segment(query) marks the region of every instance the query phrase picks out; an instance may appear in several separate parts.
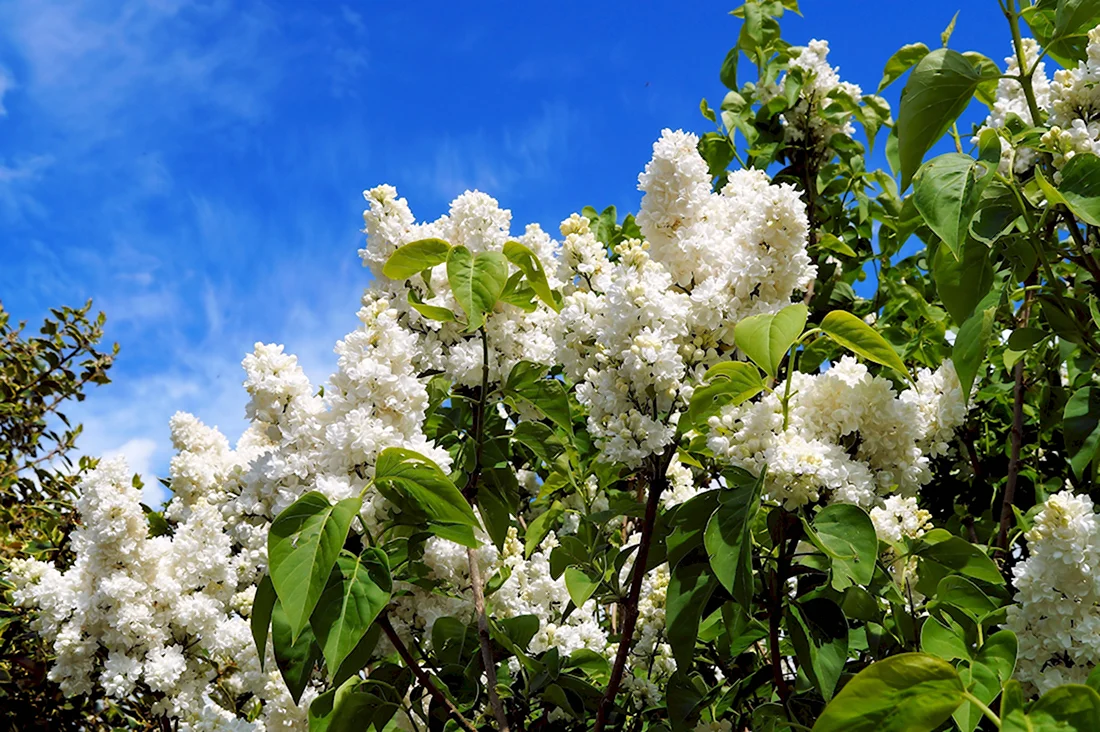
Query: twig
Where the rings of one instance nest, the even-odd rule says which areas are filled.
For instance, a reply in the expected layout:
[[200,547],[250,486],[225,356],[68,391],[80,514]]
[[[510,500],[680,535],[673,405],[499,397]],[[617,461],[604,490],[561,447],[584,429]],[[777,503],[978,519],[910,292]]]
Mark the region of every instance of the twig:
[[1076,221],[1071,212],[1064,210],[1063,215],[1064,221],[1069,231],[1074,246],[1085,267],[1096,282],[1100,283],[1100,266],[1098,266],[1096,261],[1088,251],[1086,242],[1079,229]]
[[777,544],[780,553],[777,564],[777,569],[771,575],[769,618],[769,638],[770,660],[773,673],[773,679],[782,705],[786,708],[790,692],[783,672],[780,645],[780,634],[782,618],[782,596],[790,561],[787,551],[785,532],[785,513],[779,513]]
[[[481,652],[486,680],[488,700],[501,732],[510,732],[508,720],[497,690],[497,676],[485,605],[485,597],[475,550],[469,547],[467,551],[470,577]],[[473,506],[476,502],[479,481],[482,469],[485,415],[489,390],[488,385],[489,378],[488,343],[486,329],[481,327],[482,354],[483,358],[481,388],[474,415],[475,461],[464,494]]]
[[638,615],[638,605],[654,528],[661,495],[667,484],[666,470],[675,452],[674,444],[658,459],[652,460],[653,472],[649,481],[648,497],[638,551],[635,557],[631,585],[627,600],[623,607],[622,628],[619,645],[606,692],[601,700],[593,732],[601,732],[605,727],[623,678],[626,662],[629,656]]
[[497,683],[496,666],[493,656],[491,640],[485,606],[485,599],[475,549],[467,548],[469,568],[474,600],[475,612],[477,620],[482,659],[486,676],[486,683],[490,705],[497,720],[498,729],[504,732],[508,732],[509,726],[506,714],[496,688]]
[[[1008,530],[1013,518],[1013,508],[1020,467],[1020,457],[1023,435],[1023,402],[1025,394],[1024,375],[1023,368],[1025,360],[1021,358],[1014,366],[1013,421],[1011,431],[1011,449],[997,541],[997,546],[1004,553],[1007,549]],[[1018,318],[1018,327],[1026,326],[1029,317],[1033,295],[1030,289],[1025,292],[1025,299]]]
[[382,613],[378,618],[379,625],[406,665],[410,669],[417,680],[437,703],[443,706],[457,723],[468,732],[477,732],[476,727],[466,720],[450,700],[441,692],[428,675],[413,657],[392,626],[387,615]]

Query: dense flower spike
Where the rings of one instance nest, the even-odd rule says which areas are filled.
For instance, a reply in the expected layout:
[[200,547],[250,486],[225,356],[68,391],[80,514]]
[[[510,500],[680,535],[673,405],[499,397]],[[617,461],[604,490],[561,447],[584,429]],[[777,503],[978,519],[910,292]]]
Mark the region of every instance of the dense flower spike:
[[786,430],[779,396],[784,393],[785,383],[759,401],[725,409],[711,420],[708,445],[715,454],[756,473],[767,467],[767,494],[792,509],[822,499],[873,507],[879,498],[896,492],[909,497],[930,480],[929,457],[948,452],[954,429],[961,425],[966,416],[965,403],[954,369],[949,360],[935,373],[924,369],[915,386],[897,394],[888,379],[870,375],[866,367],[847,355],[822,375],[796,374]]
[[[839,69],[828,64],[829,45],[827,41],[814,39],[802,49],[790,60],[787,73],[796,75],[801,84],[797,101],[781,116],[786,139],[796,147],[804,150],[808,158],[820,163],[831,157],[834,136],[839,135],[851,139],[855,132],[850,113],[842,110],[858,105],[863,92],[858,85],[841,81],[838,74]],[[766,102],[783,94],[786,81],[785,77],[764,86],[761,92],[762,101]]]
[[[467,191],[452,202],[449,214],[429,223],[416,224],[405,199],[398,198],[395,188],[383,185],[363,193],[370,207],[364,212],[367,247],[359,251],[364,264],[370,267],[376,281],[372,288],[378,297],[387,297],[390,306],[400,313],[402,324],[418,334],[418,347],[413,351],[414,361],[419,370],[439,370],[458,384],[475,387],[481,380],[481,344],[462,335],[463,326],[456,323],[442,323],[425,317],[410,304],[409,297],[418,298],[427,305],[456,311],[457,307],[447,276],[445,263],[435,266],[428,277],[397,281],[391,280],[382,273],[382,265],[399,246],[423,239],[438,238],[456,247],[464,246],[473,253],[501,252],[507,241],[518,241],[548,265],[555,260],[558,246],[537,224],[528,225],[521,236],[510,235],[511,212],[500,208],[496,199],[477,191]],[[554,355],[553,342],[549,334],[554,312],[544,303],[538,303],[530,313],[515,304],[501,303],[497,312],[491,313],[486,325],[490,350],[490,375],[494,382],[502,380],[516,363],[524,360],[550,365]],[[559,286],[553,266],[546,266],[549,284],[554,287]]]
[[772,185],[763,170],[733,171],[720,193],[712,192],[707,166],[696,149],[699,141],[695,135],[665,130],[653,149],[653,157],[639,179],[639,189],[644,192],[637,223],[650,246],[650,256],[670,273],[676,291],[690,295],[689,339],[681,346],[690,365],[713,362],[733,345],[733,326],[746,316],[777,311],[790,303],[793,292],[806,288],[817,273],[806,252],[808,228],[805,207],[796,190],[790,185]]
[[[1018,58],[1013,54],[1005,59],[1006,68],[1005,76],[999,79],[994,103],[983,125],[973,140],[976,145],[980,141],[981,131],[988,129],[1000,131],[1005,130],[1011,117],[1015,116],[1025,124],[1034,125],[1039,123],[1031,112],[1022,84],[1015,79],[1020,73]],[[1034,69],[1032,83],[1034,94],[1040,110],[1049,109],[1052,89],[1045,70],[1045,64],[1039,60],[1040,48],[1034,39],[1027,38],[1022,41],[1026,64],[1029,70]],[[1006,137],[999,137],[1001,149],[999,172],[1006,175],[1012,172],[1022,174],[1035,165],[1037,154],[1034,149],[1027,147],[1014,148]]]
[[1079,62],[1076,68],[1061,69],[1056,72],[1050,86],[1050,131],[1044,136],[1043,142],[1054,148],[1054,166],[1060,169],[1078,153],[1100,154],[1100,25],[1088,33],[1087,58]]
[[1100,660],[1100,573],[1100,525],[1091,498],[1064,491],[1049,497],[1027,534],[1029,557],[1014,568],[1015,603],[1008,608],[1008,623],[1020,640],[1018,675],[1021,680],[1042,691],[1067,683],[1084,683],[1090,671]]

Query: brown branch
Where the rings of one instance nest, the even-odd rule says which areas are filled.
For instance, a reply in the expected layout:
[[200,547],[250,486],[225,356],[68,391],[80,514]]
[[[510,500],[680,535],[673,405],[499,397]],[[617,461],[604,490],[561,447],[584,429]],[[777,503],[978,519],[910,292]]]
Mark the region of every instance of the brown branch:
[[[485,597],[475,550],[468,547],[467,552],[472,591],[477,622],[480,648],[484,668],[489,703],[501,732],[510,732],[507,716],[497,690],[497,676],[485,605]],[[487,334],[483,326],[480,330],[483,358],[481,386],[473,417],[474,421],[475,458],[473,468],[463,492],[470,504],[475,505],[482,468],[485,416],[489,389],[489,374]]]
[[498,725],[498,729],[502,732],[509,732],[508,719],[496,688],[497,684],[496,666],[493,656],[491,640],[485,606],[484,593],[475,549],[467,548],[469,569],[474,599],[475,613],[477,618],[478,630],[481,652],[486,678],[486,683],[489,702]]
[[650,460],[654,473],[650,476],[648,497],[638,550],[635,556],[632,580],[628,596],[623,608],[620,641],[607,689],[600,703],[593,732],[602,732],[606,725],[621,683],[631,647],[637,619],[641,588],[645,574],[661,494],[667,485],[666,472],[676,449],[673,444],[661,458]]
[[771,575],[769,598],[769,638],[770,660],[773,673],[773,678],[780,701],[785,709],[790,693],[783,671],[780,644],[780,635],[783,612],[783,595],[790,568],[791,556],[797,547],[797,537],[791,537],[790,546],[787,546],[786,527],[787,513],[781,509],[778,524],[778,536],[776,542],[780,552],[777,562],[777,568]]
[[378,619],[379,625],[406,665],[410,669],[417,680],[437,703],[444,707],[451,716],[461,727],[469,732],[477,732],[476,728],[466,719],[462,715],[450,700],[439,689],[411,654],[394,629],[387,616],[384,612]]
[[[996,545],[1002,553],[1007,551],[1009,527],[1013,518],[1013,508],[1020,469],[1020,456],[1023,438],[1023,403],[1025,395],[1024,372],[1024,359],[1020,358],[1014,366],[1013,421],[1011,431],[1011,440],[1010,457],[1000,519],[1000,523]],[[1017,322],[1017,327],[1025,327],[1028,321],[1034,292],[1028,288]]]

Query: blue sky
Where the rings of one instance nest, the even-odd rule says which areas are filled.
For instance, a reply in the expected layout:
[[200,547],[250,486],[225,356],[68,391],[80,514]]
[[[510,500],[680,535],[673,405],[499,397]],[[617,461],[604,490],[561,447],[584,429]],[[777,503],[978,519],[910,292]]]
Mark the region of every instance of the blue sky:
[[[108,336],[122,345],[113,381],[69,412],[86,425],[81,447],[90,454],[123,452],[146,477],[165,473],[171,451],[166,420],[178,409],[192,412],[235,438],[245,426],[240,360],[256,341],[285,343],[318,383],[331,372],[333,342],[355,326],[358,299],[369,278],[358,260],[363,190],[384,182],[396,185],[419,219],[434,219],[465,188],[485,189],[513,211],[514,231],[533,220],[555,234],[558,221],[587,204],[637,209],[636,180],[662,127],[709,130],[697,107],[704,95],[717,107],[724,93],[716,74],[740,24],[726,13],[735,3],[692,2],[420,3],[139,0],[1,0],[0,5],[0,298],[16,318],[37,322],[49,307],[91,299],[108,314]],[[873,91],[886,59],[899,45],[920,40],[934,47],[955,10],[963,8],[951,47],[981,51],[999,61],[1009,52],[1007,30],[994,0],[869,3],[864,0],[802,0],[804,17],[786,16],[783,35],[793,43],[827,38],[842,77]],[[886,94],[896,109],[899,83]]]

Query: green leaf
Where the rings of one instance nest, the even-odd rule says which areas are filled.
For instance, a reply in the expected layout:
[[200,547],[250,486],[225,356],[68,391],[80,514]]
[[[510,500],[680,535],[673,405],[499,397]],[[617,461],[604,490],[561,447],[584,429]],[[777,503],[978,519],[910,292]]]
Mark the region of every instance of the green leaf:
[[1064,297],[1059,299],[1047,293],[1041,293],[1038,298],[1043,315],[1047,322],[1058,336],[1072,343],[1083,345],[1087,342],[1085,337],[1089,320],[1088,310],[1084,304],[1072,298]]
[[391,686],[372,680],[353,677],[343,682],[340,686],[321,695],[311,703],[308,715],[309,732],[381,732],[400,709],[400,700]]
[[843,612],[833,601],[823,598],[806,600],[800,604],[792,603],[787,608],[787,628],[802,667],[826,701],[831,700],[848,656],[848,625]]
[[1028,717],[1033,719],[1039,724],[1060,723],[1077,732],[1100,730],[1100,695],[1089,686],[1069,684],[1057,687],[1044,694],[1029,710]]
[[906,189],[926,153],[947,131],[968,105],[983,78],[963,55],[950,49],[937,49],[924,56],[912,71],[902,94],[897,124],[901,185],[901,191]]
[[523,400],[569,434],[573,432],[571,414],[568,397],[562,382],[554,378],[547,379],[543,377],[547,370],[547,366],[521,360],[512,369],[505,383],[505,394]]
[[266,654],[266,647],[272,612],[277,596],[269,576],[265,574],[258,585],[254,598],[253,606],[250,621],[251,630],[257,650],[261,669],[262,671],[265,664]]
[[345,551],[340,554],[329,582],[311,618],[311,626],[321,647],[330,676],[339,670],[343,661],[356,647],[389,600],[392,587],[387,556],[380,548],[368,547],[358,556]]
[[521,651],[526,651],[531,641],[540,629],[540,623],[537,616],[528,614],[502,619],[496,622],[503,634],[514,647]]
[[702,115],[709,121],[717,123],[717,116],[714,110],[710,107],[705,98],[704,97],[700,102],[699,108]]
[[[972,662],[961,665],[959,671],[963,682],[974,696],[988,707],[1001,692],[1002,685],[1011,678],[1015,666],[1018,648],[1017,638],[1012,631],[1006,629],[993,634],[985,642]],[[975,705],[965,701],[953,715],[962,732],[974,732],[984,715]]]
[[1080,220],[1094,226],[1100,226],[1100,157],[1090,153],[1079,153],[1069,160],[1061,171],[1062,179],[1058,188],[1068,208]]
[[744,362],[724,362],[708,369],[704,377],[707,383],[695,390],[684,418],[685,422],[683,430],[704,425],[709,417],[718,414],[723,407],[742,403],[764,390],[764,385],[758,369],[751,364]]
[[830,558],[832,565],[832,586],[839,591],[852,584],[863,586],[870,584],[875,568],[878,552],[878,540],[871,517],[860,507],[850,504],[835,503],[825,507],[814,517],[811,538]]
[[1076,390],[1066,403],[1064,414],[1064,438],[1071,465],[1078,476],[1085,476],[1089,465],[1094,463],[1100,453],[1100,387],[1088,386]]
[[672,571],[667,589],[666,604],[666,635],[678,667],[684,669],[691,669],[702,611],[718,584],[708,565],[699,563],[679,563]]
[[586,648],[581,648],[571,652],[565,668],[575,668],[583,670],[587,675],[600,683],[606,683],[610,673],[610,667],[607,657]]
[[284,609],[281,600],[277,598],[272,611],[271,633],[276,663],[282,677],[293,699],[297,704],[310,678],[314,667],[321,655],[312,631],[308,624],[298,633],[296,637],[290,619]]
[[[976,662],[967,663],[963,662],[958,669],[961,680],[971,694],[983,704],[989,706],[1001,691],[1000,681],[992,670],[983,664]],[[952,715],[961,732],[974,732],[984,715],[982,711],[968,700],[964,700]]]
[[967,641],[965,630],[948,615],[941,619],[934,616],[928,616],[921,627],[920,638],[920,647],[923,652],[934,655],[948,661],[960,659],[968,661],[971,657],[971,650]]
[[377,623],[372,625],[366,634],[344,660],[336,672],[332,674],[331,680],[332,686],[338,686],[350,677],[355,676],[370,662],[381,635],[381,630]]
[[820,248],[832,252],[841,254],[848,257],[855,257],[859,255],[844,241],[833,234],[828,232],[821,232],[818,237],[817,243]]
[[500,297],[500,302],[513,305],[528,313],[536,311],[538,306],[535,301],[536,293],[524,280],[522,271],[517,271],[510,276]]
[[529,523],[525,538],[525,554],[528,558],[537,548],[564,512],[564,508],[559,501],[554,501],[548,509]]
[[579,608],[583,606],[599,586],[598,580],[593,580],[583,571],[574,567],[567,567],[564,573],[566,588],[573,603]]
[[1100,666],[1094,666],[1087,677],[1086,684],[1088,686],[1099,693],[1100,687]]
[[735,342],[739,349],[770,376],[776,378],[779,364],[791,346],[801,335],[806,323],[808,309],[805,305],[798,304],[788,306],[774,314],[764,314],[748,317],[736,324],[734,332]]
[[993,670],[999,680],[998,687],[1010,678],[1015,670],[1019,646],[1017,637],[1013,631],[1007,629],[1003,629],[988,637],[979,651],[975,660]]
[[565,448],[563,442],[555,432],[547,425],[540,422],[524,421],[517,424],[511,435],[514,443],[518,442],[529,448],[535,455],[549,465],[553,464],[556,458]]
[[881,93],[889,85],[924,58],[930,51],[924,43],[916,43],[904,45],[890,57],[886,63],[877,91]]
[[946,47],[954,31],[958,19],[959,11],[956,11],[949,24],[941,34],[941,42],[944,47]]
[[700,139],[697,147],[700,155],[708,164],[708,172],[713,177],[718,175],[727,169],[734,157],[733,149],[728,138],[724,135],[717,132],[707,132]]
[[383,274],[387,277],[394,280],[405,280],[424,270],[446,262],[452,246],[443,240],[432,238],[410,242],[400,247],[390,255],[383,267]]
[[991,179],[989,166],[966,155],[950,153],[935,158],[921,166],[913,179],[915,205],[927,224],[957,258],[961,258],[962,250],[985,188]]
[[431,631],[431,641],[434,654],[439,661],[447,664],[464,665],[476,652],[478,645],[478,636],[475,628],[453,617],[447,616],[436,619]]
[[866,323],[848,311],[832,311],[825,316],[820,326],[821,330],[842,346],[869,360],[891,368],[908,379],[909,375],[904,363],[894,348],[878,333]]
[[738,90],[737,77],[738,62],[740,53],[739,47],[734,47],[729,51],[722,64],[719,76],[721,83],[731,90],[736,92]]
[[978,547],[944,529],[936,528],[923,535],[915,551],[916,556],[922,560],[935,562],[947,568],[952,572],[960,574],[992,584],[1004,584],[1004,579],[993,560]]
[[480,528],[477,519],[468,501],[434,462],[416,452],[402,448],[385,448],[378,456],[375,469],[375,483],[381,488],[393,488],[410,500],[434,522],[468,527],[472,529]]
[[995,321],[996,308],[988,308],[974,314],[963,323],[958,332],[952,351],[952,358],[962,389],[963,396],[968,400],[973,385],[987,354]]
[[1087,59],[1088,31],[1100,23],[1100,4],[1093,0],[1040,0],[1029,7],[1025,7],[1021,13],[1041,46],[1065,68],[1074,68],[1077,62]]
[[990,290],[993,282],[993,270],[989,247],[971,238],[966,238],[962,246],[961,256],[957,257],[947,246],[937,247],[932,264],[932,274],[940,297],[945,307],[957,323],[962,324],[970,317],[974,309]]
[[472,331],[480,327],[484,322],[486,314],[493,310],[505,287],[508,277],[507,261],[502,254],[495,252],[484,252],[474,255],[464,245],[451,249],[446,261],[448,280],[456,300],[467,316],[468,329]]
[[752,484],[723,489],[721,502],[708,521],[704,533],[704,545],[708,554],[712,570],[720,583],[742,606],[748,606],[751,601],[753,584],[752,567],[752,525],[759,509],[764,478],[762,474]]
[[293,639],[297,639],[309,622],[309,618],[325,587],[336,559],[346,539],[351,524],[361,507],[361,500],[357,497],[345,499],[332,506],[320,492],[311,491],[300,498],[280,514],[271,525],[268,540],[269,571],[273,585],[290,626]]
[[957,575],[953,575],[942,578],[937,587],[934,600],[930,603],[930,607],[938,608],[944,606],[955,608],[961,611],[976,623],[980,623],[984,617],[999,607],[998,602],[991,598],[974,583],[965,577]]
[[509,241],[504,244],[503,249],[504,256],[523,273],[531,287],[542,301],[556,312],[560,310],[560,306],[555,299],[542,265],[535,254],[527,247],[517,241]]
[[1049,334],[1039,328],[1027,327],[1015,329],[1010,335],[1007,342],[1008,348],[1018,351],[1025,351],[1029,349],[1048,338]]
[[1024,706],[1024,696],[1022,686],[1018,680],[1010,679],[1004,683],[1002,690],[1002,699],[1000,703],[1002,719],[1006,716],[1018,711],[1022,713]]
[[436,321],[443,322],[454,322],[456,318],[453,312],[447,308],[425,304],[417,290],[409,288],[407,296],[407,301],[416,311],[426,318]]
[[512,468],[510,466],[499,468],[490,468],[484,471],[477,487],[477,504],[487,532],[498,549],[502,550],[512,523],[511,518],[515,513],[518,500],[518,483]]
[[963,700],[964,687],[955,669],[942,659],[919,653],[902,653],[874,663],[852,678],[826,707],[812,728],[813,732],[931,732],[948,719]]

